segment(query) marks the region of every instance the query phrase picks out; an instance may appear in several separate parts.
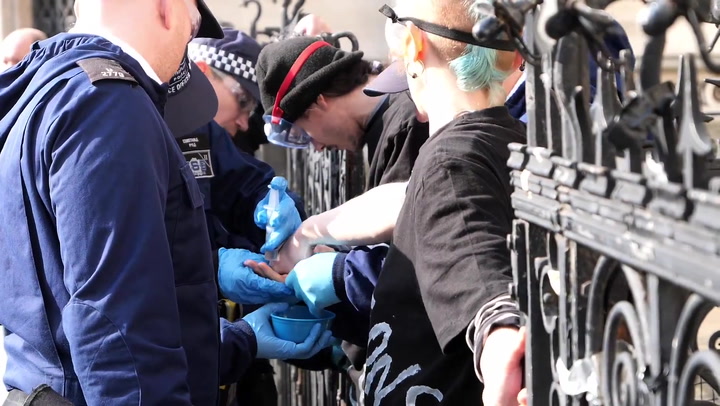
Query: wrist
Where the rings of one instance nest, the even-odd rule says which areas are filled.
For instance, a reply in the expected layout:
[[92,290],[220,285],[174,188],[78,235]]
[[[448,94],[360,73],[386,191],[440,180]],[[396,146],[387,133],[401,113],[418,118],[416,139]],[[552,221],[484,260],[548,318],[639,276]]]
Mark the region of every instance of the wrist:
[[253,358],[257,358],[258,347],[258,343],[256,334],[254,330],[250,324],[242,319],[230,324],[235,328],[247,336],[249,347],[249,351]]
[[487,336],[484,341],[484,346],[488,344],[493,342],[498,341],[502,342],[502,340],[509,336],[514,336],[518,332],[519,328],[514,326],[493,326],[489,331]]
[[326,282],[322,293],[323,302],[325,307],[339,303],[340,299],[336,287],[335,265],[337,258],[340,254],[334,253],[323,253],[315,255],[322,256],[323,260],[322,270],[323,276]]
[[[518,328],[511,326],[499,326],[491,329],[483,343],[482,349],[482,353],[480,356],[480,367],[481,371],[485,371],[488,368],[492,368],[496,362],[492,359],[494,355],[504,352],[502,348],[509,343],[512,343],[517,340]],[[489,353],[489,357],[484,356]]]
[[293,237],[297,244],[303,246],[312,246],[320,244],[322,240],[320,230],[320,220],[317,215],[313,215],[304,221],[294,234]]
[[341,302],[349,302],[345,285],[345,260],[348,254],[342,253],[338,253],[334,259],[332,267],[332,280],[333,284],[334,292],[337,298]]

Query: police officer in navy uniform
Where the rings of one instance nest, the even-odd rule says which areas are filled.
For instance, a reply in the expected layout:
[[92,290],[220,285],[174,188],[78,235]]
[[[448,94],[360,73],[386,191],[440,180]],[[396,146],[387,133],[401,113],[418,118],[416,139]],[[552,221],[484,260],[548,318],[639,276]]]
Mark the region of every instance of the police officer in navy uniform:
[[[235,29],[225,28],[223,39],[197,38],[188,45],[188,56],[193,66],[191,78],[197,75],[204,76],[212,86],[217,105],[213,119],[201,126],[193,123],[189,114],[198,102],[182,95],[185,90],[181,89],[170,96],[166,119],[177,140],[184,155],[191,167],[203,194],[212,248],[242,248],[257,253],[265,242],[265,230],[256,226],[253,216],[256,205],[268,194],[268,186],[275,175],[273,168],[267,164],[248,154],[237,150],[230,136],[239,130],[247,130],[250,124],[250,114],[259,102],[259,90],[254,71],[261,45],[245,34]],[[305,218],[303,204],[297,196],[290,194],[301,218]],[[193,103],[182,108],[179,103]]]
[[[315,354],[331,338],[317,329],[300,345],[276,338],[269,323],[270,312],[282,310],[286,305],[268,305],[232,324],[217,317],[215,272],[203,208],[203,198],[193,174],[162,117],[170,79],[177,70],[188,40],[197,35],[220,37],[223,33],[202,0],[169,0],[157,3],[140,0],[78,0],[76,4],[77,24],[72,33],[62,34],[34,45],[32,52],[19,64],[0,75],[0,219],[0,270],[0,322],[9,332],[4,341],[9,360],[4,380],[7,389],[28,393],[43,383],[76,405],[91,404],[129,404],[216,405],[218,384],[237,380],[252,358],[304,358]],[[224,365],[217,359],[233,359],[235,363]]]
[[[255,207],[268,195],[268,186],[276,174],[271,166],[235,148],[231,135],[240,130],[247,131],[250,125],[250,114],[259,102],[259,89],[254,71],[261,45],[245,34],[232,28],[224,28],[224,38],[197,38],[188,45],[189,63],[183,63],[171,87],[164,117],[175,136],[179,146],[197,181],[204,198],[204,205],[211,245],[214,251],[223,248],[243,249],[254,258],[266,239],[265,230],[256,226],[253,218]],[[277,396],[272,367],[267,360],[255,360],[240,382],[238,397],[244,405],[277,405]],[[245,298],[246,307],[238,306],[233,302],[222,300],[221,315],[232,320],[258,307],[248,306]],[[209,83],[212,95],[198,95],[196,81]],[[306,217],[299,197],[289,194],[295,202],[292,209],[298,211],[300,220]],[[208,121],[199,127],[195,118],[200,110]],[[221,391],[221,398],[229,392]],[[259,277],[255,277],[260,283],[265,282]]]

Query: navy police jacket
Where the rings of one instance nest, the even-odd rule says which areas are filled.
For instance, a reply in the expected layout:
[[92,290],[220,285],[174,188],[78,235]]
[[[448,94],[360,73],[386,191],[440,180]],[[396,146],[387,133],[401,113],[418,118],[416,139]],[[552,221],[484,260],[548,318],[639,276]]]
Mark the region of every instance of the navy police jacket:
[[[230,324],[218,319],[215,277],[201,193],[192,172],[160,114],[166,99],[166,86],[155,83],[143,71],[139,64],[116,46],[101,37],[77,34],[62,34],[34,45],[32,53],[15,67],[0,75],[0,254],[0,321],[9,334],[5,339],[8,363],[4,381],[7,387],[29,391],[44,382],[76,404],[181,404],[215,405],[220,377],[230,382],[238,378],[256,352],[256,341],[247,323]],[[218,358],[235,360],[234,365],[219,365]]]
[[[187,135],[175,138],[198,183],[204,199],[204,205],[212,248],[240,248],[258,252],[265,241],[265,230],[257,227],[254,222],[254,211],[256,206],[269,192],[268,186],[275,174],[271,166],[236,148],[230,134],[214,121]],[[294,193],[288,192],[294,200],[302,219],[306,217],[302,202]]]

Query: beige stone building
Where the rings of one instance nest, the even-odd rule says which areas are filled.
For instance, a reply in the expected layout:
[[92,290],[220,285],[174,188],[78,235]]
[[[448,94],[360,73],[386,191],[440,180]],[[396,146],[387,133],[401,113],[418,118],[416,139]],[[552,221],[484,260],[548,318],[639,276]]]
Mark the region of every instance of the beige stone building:
[[[366,0],[359,2],[344,0],[307,0],[302,11],[316,14],[328,22],[333,29],[353,32],[357,35],[361,47],[369,58],[384,59],[387,55],[387,49],[384,42],[383,29],[385,18],[376,10],[388,0]],[[42,4],[58,4],[54,8],[61,11],[69,11],[73,0],[0,0],[0,38],[16,28],[34,25],[33,5]],[[608,9],[625,28],[638,57],[642,54],[645,36],[637,23],[638,17],[645,6],[640,0],[619,0]],[[205,0],[219,19],[232,23],[240,30],[248,30],[258,14],[256,4],[244,4],[245,0]],[[671,28],[668,38],[666,57],[664,64],[669,79],[674,79],[678,56],[682,53],[697,53],[697,45],[689,27],[684,21],[679,21]],[[257,25],[259,29],[281,25],[282,0],[258,0],[262,7],[262,12]],[[712,38],[716,28],[707,24],[705,31],[708,43]],[[708,105],[720,111],[720,90],[717,99]],[[713,91],[707,91],[707,95],[712,96]],[[711,75],[702,74],[703,78]]]

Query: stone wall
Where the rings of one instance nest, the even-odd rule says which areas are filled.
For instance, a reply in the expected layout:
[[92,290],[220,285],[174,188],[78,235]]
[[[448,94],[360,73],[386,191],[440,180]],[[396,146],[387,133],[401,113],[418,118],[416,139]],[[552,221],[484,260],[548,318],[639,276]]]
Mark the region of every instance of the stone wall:
[[[385,59],[387,55],[383,29],[386,18],[377,11],[383,4],[393,2],[386,0],[367,0],[359,1],[337,0],[307,0],[303,8],[303,12],[315,14],[327,21],[333,30],[351,31],[357,36],[361,47],[365,51],[367,58],[380,59]],[[239,30],[248,30],[256,14],[256,6],[243,7],[243,0],[206,0],[207,4],[220,19],[233,23]],[[277,4],[267,0],[261,0],[263,11],[258,27],[260,29],[270,26],[280,26],[281,20],[281,7],[283,0],[277,0]]]
[[0,0],[0,39],[15,29],[25,27],[33,27],[32,6],[32,0]]

